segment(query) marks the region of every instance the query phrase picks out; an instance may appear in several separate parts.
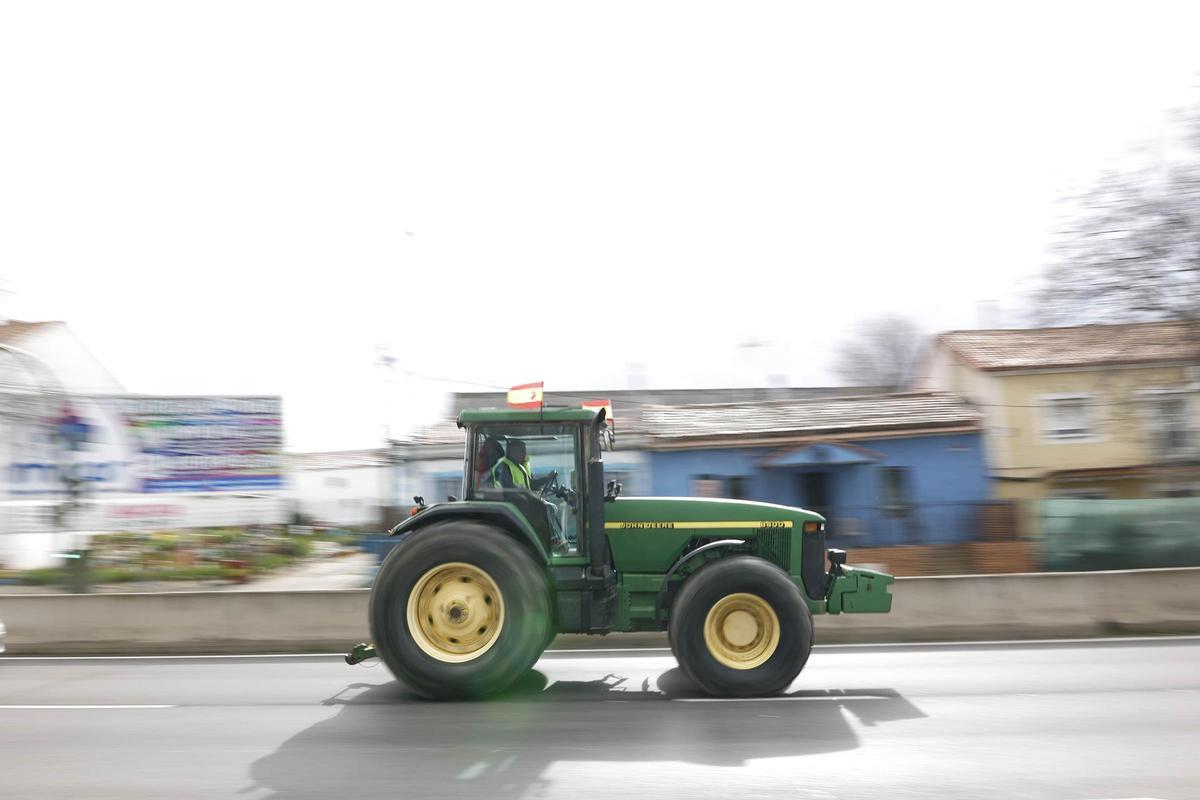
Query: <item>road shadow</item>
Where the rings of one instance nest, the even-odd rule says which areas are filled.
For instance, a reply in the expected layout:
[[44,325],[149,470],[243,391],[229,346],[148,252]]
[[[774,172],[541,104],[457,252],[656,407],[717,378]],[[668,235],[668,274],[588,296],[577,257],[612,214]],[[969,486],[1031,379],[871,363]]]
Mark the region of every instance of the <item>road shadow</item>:
[[866,726],[925,715],[892,689],[805,690],[770,700],[714,702],[699,692],[680,669],[674,668],[651,680],[643,678],[631,686],[623,676],[608,674],[584,681],[548,681],[544,674],[532,670],[509,691],[487,701],[431,703],[418,697],[397,681],[375,684],[354,682],[323,702],[338,713],[297,733],[251,767],[252,784],[244,791],[275,798],[307,798],[345,796],[385,796],[395,798],[430,798],[475,795],[491,798],[536,797],[550,790],[553,782],[546,775],[556,762],[597,762],[596,779],[605,780],[605,765],[671,762],[738,767],[753,759],[810,755],[851,749],[859,745],[847,714]]

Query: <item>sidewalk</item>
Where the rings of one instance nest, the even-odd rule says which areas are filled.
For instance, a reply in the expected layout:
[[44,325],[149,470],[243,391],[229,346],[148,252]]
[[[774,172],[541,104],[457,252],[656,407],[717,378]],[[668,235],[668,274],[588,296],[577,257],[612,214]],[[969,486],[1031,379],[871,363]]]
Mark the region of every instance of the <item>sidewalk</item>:
[[324,558],[305,562],[296,567],[276,572],[245,584],[224,586],[227,591],[284,591],[307,590],[331,590],[361,588],[368,586],[377,562],[376,556],[366,553],[356,553],[345,556]]

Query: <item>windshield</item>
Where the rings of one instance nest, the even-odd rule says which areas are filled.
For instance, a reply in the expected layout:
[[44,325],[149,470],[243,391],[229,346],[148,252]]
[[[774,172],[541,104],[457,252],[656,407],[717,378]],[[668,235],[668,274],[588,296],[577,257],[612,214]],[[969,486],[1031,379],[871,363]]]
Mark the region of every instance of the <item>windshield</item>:
[[547,532],[552,550],[561,554],[577,553],[580,480],[577,430],[575,426],[549,425],[510,425],[480,426],[475,431],[473,442],[474,465],[468,478],[468,499],[500,499],[519,504],[536,530]]

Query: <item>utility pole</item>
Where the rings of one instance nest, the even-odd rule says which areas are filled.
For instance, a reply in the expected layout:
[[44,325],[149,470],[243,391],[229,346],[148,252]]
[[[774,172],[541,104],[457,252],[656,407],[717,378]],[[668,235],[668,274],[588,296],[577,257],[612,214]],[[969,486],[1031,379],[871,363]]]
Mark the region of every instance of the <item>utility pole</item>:
[[395,489],[391,419],[393,411],[392,399],[395,383],[397,358],[391,354],[389,345],[381,343],[376,346],[377,357],[376,365],[382,372],[381,386],[382,390],[383,440],[379,514],[381,527],[387,527],[387,509],[394,505]]

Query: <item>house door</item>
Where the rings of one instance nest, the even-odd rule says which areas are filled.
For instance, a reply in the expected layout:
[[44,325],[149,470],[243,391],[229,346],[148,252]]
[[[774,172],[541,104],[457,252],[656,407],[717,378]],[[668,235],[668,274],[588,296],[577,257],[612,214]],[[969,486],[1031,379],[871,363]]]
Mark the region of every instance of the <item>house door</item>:
[[829,473],[822,471],[814,471],[801,474],[801,487],[803,499],[803,506],[808,510],[813,511],[827,517],[830,505],[829,482]]

